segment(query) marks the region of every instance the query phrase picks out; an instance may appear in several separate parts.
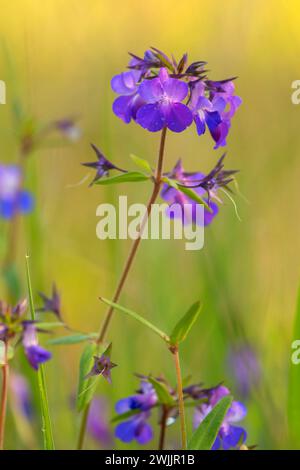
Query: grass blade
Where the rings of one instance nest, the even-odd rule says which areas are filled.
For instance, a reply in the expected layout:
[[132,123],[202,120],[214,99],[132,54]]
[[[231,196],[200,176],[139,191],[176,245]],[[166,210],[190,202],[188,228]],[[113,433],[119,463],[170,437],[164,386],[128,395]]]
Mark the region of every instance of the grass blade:
[[[44,443],[44,450],[53,450],[55,449],[50,415],[45,375],[44,366],[45,365],[41,364],[37,372],[38,385],[40,398],[42,418],[42,428]],[[26,255],[26,265],[27,283],[28,289],[29,303],[31,315],[31,319],[35,321],[35,311],[33,299],[31,282],[29,264],[29,257],[30,256]]]

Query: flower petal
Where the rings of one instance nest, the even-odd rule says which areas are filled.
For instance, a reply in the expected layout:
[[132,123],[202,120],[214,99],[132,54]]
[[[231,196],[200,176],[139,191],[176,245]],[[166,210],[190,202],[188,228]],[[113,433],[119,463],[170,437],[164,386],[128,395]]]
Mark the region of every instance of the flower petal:
[[157,104],[148,104],[141,107],[138,111],[136,116],[136,120],[142,127],[147,129],[152,132],[155,132],[160,130],[165,126],[166,122],[165,116],[161,109],[161,107]]
[[153,432],[151,427],[147,422],[143,421],[137,426],[137,427],[135,431],[135,437],[138,443],[142,445],[148,443],[153,437]]
[[193,117],[192,113],[188,107],[181,103],[174,103],[168,106],[167,117],[167,124],[168,128],[174,132],[181,132],[191,125],[193,121]]
[[247,413],[247,409],[243,403],[237,401],[233,401],[228,411],[226,418],[227,421],[232,423],[240,421],[245,417]]
[[135,437],[136,423],[134,420],[130,420],[119,424],[116,428],[115,431],[115,436],[122,441],[126,443],[127,443],[131,442],[134,438]]
[[235,448],[239,443],[244,443],[246,439],[247,435],[246,431],[243,428],[234,426],[230,426],[229,429],[228,433],[224,436],[223,437],[222,441],[224,450],[227,450],[231,448]]
[[164,91],[170,100],[174,102],[179,102],[185,99],[188,93],[188,85],[184,82],[181,81],[177,79],[169,78],[163,85]]

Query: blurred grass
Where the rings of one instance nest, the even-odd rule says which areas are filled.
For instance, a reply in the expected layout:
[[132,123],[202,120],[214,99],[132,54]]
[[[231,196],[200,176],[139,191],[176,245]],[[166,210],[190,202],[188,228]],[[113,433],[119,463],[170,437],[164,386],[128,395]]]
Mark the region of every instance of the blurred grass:
[[[94,142],[120,166],[132,165],[128,157],[131,152],[155,162],[159,135],[153,135],[134,125],[126,126],[112,114],[111,105],[114,97],[109,85],[111,76],[125,68],[127,50],[141,54],[150,44],[178,55],[188,50],[191,60],[208,60],[212,78],[218,79],[238,75],[237,90],[244,102],[234,119],[228,143],[227,166],[240,169],[239,186],[251,204],[237,198],[242,222],[237,221],[231,204],[226,201],[220,215],[206,232],[205,250],[198,252],[186,252],[182,242],[144,241],[122,299],[122,304],[132,308],[169,329],[191,303],[200,297],[204,305],[200,320],[183,349],[183,372],[210,386],[224,379],[232,385],[225,363],[229,345],[245,337],[258,349],[263,371],[263,387],[249,402],[249,413],[246,423],[249,430],[249,442],[268,448],[282,448],[289,445],[285,416],[286,393],[294,306],[299,276],[300,225],[298,220],[299,180],[300,175],[299,150],[298,107],[291,104],[291,82],[299,77],[300,13],[297,1],[272,0],[246,2],[235,0],[223,5],[192,0],[188,3],[176,1],[123,2],[64,0],[40,3],[33,0],[16,0],[10,4],[2,0],[0,24],[2,37],[16,72],[15,80],[10,75],[4,53],[0,55],[1,79],[7,82],[7,105],[0,108],[1,161],[16,162],[17,148],[11,116],[11,104],[17,92],[27,112],[44,121],[66,116],[79,116],[84,136],[77,145],[40,150],[33,157],[28,170],[28,184],[36,193],[36,213],[31,215],[25,224],[19,249],[19,269],[24,273],[24,252],[30,250],[35,290],[49,289],[54,279],[62,292],[65,317],[72,326],[87,331],[97,329],[103,318],[104,306],[99,303],[98,296],[111,297],[130,243],[125,241],[98,241],[95,236],[96,208],[99,203],[116,201],[127,189],[101,187],[90,189],[85,185],[69,188],[83,178],[87,171],[79,164],[92,158],[89,142]],[[132,372],[163,374],[174,381],[171,361],[161,342],[133,322],[116,314],[113,320],[110,337],[114,345],[114,361],[120,366],[113,371],[114,387],[103,383],[99,390],[110,398],[111,409],[115,400],[131,392],[137,386]],[[72,448],[75,442],[77,418],[68,410],[70,399],[76,388],[80,346],[71,348],[56,347],[53,359],[47,366],[50,405],[53,416],[55,439],[58,448]],[[214,165],[221,152],[213,151],[210,136],[199,138],[192,127],[182,135],[167,135],[166,167],[170,168],[178,158],[182,157],[188,169],[205,171]],[[130,200],[144,203],[151,189],[145,184],[128,188]],[[0,252],[4,243],[5,223],[0,224]],[[5,296],[5,285],[0,282],[0,297]],[[12,432],[10,446],[14,445]]]

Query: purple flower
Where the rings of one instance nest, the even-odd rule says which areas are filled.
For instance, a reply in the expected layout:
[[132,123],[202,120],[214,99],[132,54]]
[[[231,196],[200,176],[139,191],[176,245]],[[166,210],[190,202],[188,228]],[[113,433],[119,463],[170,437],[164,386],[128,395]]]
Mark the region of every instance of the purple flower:
[[10,378],[10,389],[11,389],[14,408],[15,409],[28,420],[31,420],[33,415],[32,399],[28,383],[25,377],[21,374],[11,373]]
[[142,412],[130,419],[119,424],[116,428],[115,433],[116,437],[126,443],[136,440],[139,444],[143,445],[148,443],[153,437],[153,432],[151,426],[147,422],[148,417],[149,419],[150,413],[148,412]]
[[111,86],[113,91],[121,95],[121,96],[116,99],[113,104],[113,109],[114,113],[126,123],[130,123],[131,119],[135,119],[138,110],[143,103],[143,101],[138,93],[138,83],[141,77],[141,72],[137,70],[131,70],[115,76],[111,81]]
[[147,422],[147,420],[150,416],[150,411],[156,404],[158,400],[155,390],[149,382],[145,380],[141,380],[140,388],[135,395],[119,400],[116,404],[116,412],[120,414],[137,411],[138,412],[129,419],[119,424],[116,428],[115,433],[116,437],[125,442],[130,442],[135,439],[140,444],[145,444],[151,440],[153,436],[152,428]]
[[192,122],[193,116],[191,112],[187,106],[181,103],[187,96],[189,91],[188,85],[184,82],[170,77],[166,68],[161,68],[158,77],[143,81],[139,87],[139,94],[146,104],[139,109],[136,116],[136,121],[143,127],[152,132],[158,131],[165,127],[175,132],[181,132],[187,128]]
[[23,340],[22,338],[25,353],[29,363],[36,370],[38,370],[40,364],[45,362],[49,360],[52,356],[50,352],[42,348],[38,343],[36,327],[34,323],[30,321],[24,321],[23,324]]
[[95,177],[90,186],[95,182],[103,177],[108,175],[110,170],[114,169],[125,173],[126,171],[120,168],[119,168],[109,161],[102,153],[94,144],[91,144],[91,146],[95,152],[97,157],[97,161],[95,162],[90,162],[81,164],[83,165],[92,168],[96,170],[96,174]]
[[239,393],[242,397],[247,398],[250,393],[252,388],[258,385],[261,377],[261,369],[256,353],[250,345],[241,345],[241,346],[232,348],[229,355],[228,360],[228,364],[236,382]]
[[87,430],[89,433],[96,441],[105,446],[111,445],[112,439],[111,433],[108,426],[109,420],[107,411],[107,404],[105,400],[101,398],[97,397],[92,400],[90,410],[88,417],[87,426]]
[[[228,450],[232,448],[238,448],[238,446],[245,442],[247,435],[246,431],[241,427],[234,425],[246,416],[247,411],[244,405],[237,401],[233,401],[221,426],[218,435],[212,448],[212,450],[217,450],[221,448]],[[230,394],[230,392],[224,385],[220,385],[212,389],[206,391],[208,398],[208,403],[204,403],[195,408],[194,421],[194,426],[196,429],[218,402],[225,396]]]
[[[161,192],[161,197],[170,204],[166,214],[171,218],[182,217],[182,222],[187,224],[199,222],[196,216],[196,208],[198,203],[185,194],[165,183]],[[204,174],[199,172],[195,173],[189,173],[185,172],[182,166],[181,160],[179,160],[173,170],[168,176],[172,179],[174,179],[179,182],[184,186],[193,187],[193,189],[210,207],[211,211],[204,207],[204,226],[209,225],[217,214],[218,212],[218,208],[217,204],[205,198],[206,191],[203,187],[199,186],[199,182],[205,178]],[[177,203],[182,209],[180,214],[175,208]]]
[[94,376],[101,375],[110,383],[112,382],[111,377],[111,369],[117,366],[117,365],[111,362],[109,355],[108,356],[105,352],[101,357],[97,356],[94,356],[94,362],[93,366],[91,370],[87,375],[86,378]]
[[11,219],[18,213],[29,213],[33,208],[33,198],[30,193],[22,189],[22,174],[21,170],[18,166],[10,165],[0,165],[0,217],[7,219]]
[[61,314],[61,299],[56,287],[55,283],[53,283],[52,288],[52,293],[51,297],[48,297],[44,294],[40,292],[39,294],[42,299],[44,304],[43,307],[38,308],[37,311],[44,312],[51,312],[55,314],[60,320],[62,319]]

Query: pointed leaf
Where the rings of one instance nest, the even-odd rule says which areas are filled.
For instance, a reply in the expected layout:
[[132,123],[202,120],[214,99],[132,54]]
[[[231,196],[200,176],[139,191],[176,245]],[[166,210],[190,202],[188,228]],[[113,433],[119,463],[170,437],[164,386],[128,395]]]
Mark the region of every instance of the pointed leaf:
[[123,183],[132,182],[139,182],[148,180],[150,177],[140,172],[126,172],[128,173],[123,173],[115,176],[109,177],[105,177],[96,181],[94,184],[97,185],[106,185]]
[[82,334],[78,334],[70,335],[57,338],[49,340],[47,344],[56,345],[71,345],[98,338],[97,337],[97,333]]
[[159,401],[162,404],[169,406],[173,406],[175,405],[175,401],[164,383],[160,382],[155,379],[150,377],[148,380],[151,383],[155,390]]
[[169,342],[169,336],[150,322],[133,311],[123,307],[120,305],[116,303],[110,301],[100,296],[100,300],[119,311],[128,315],[138,321],[145,326],[150,329],[162,338],[164,341]]
[[178,344],[185,340],[189,332],[196,321],[200,313],[201,309],[201,305],[199,301],[190,307],[188,311],[184,316],[175,326],[170,336],[170,343],[173,345]]
[[211,208],[203,198],[191,188],[184,186],[177,182],[178,190],[183,193],[191,199],[199,204],[203,204],[208,211],[211,212],[212,212]]
[[83,410],[90,402],[92,399],[97,381],[97,376],[86,379],[87,374],[89,373],[92,368],[94,362],[93,357],[97,352],[97,347],[96,343],[90,343],[85,346],[82,354],[80,359],[79,370],[79,377],[77,393],[77,399],[76,404],[79,412]]
[[133,154],[131,154],[130,157],[137,166],[142,170],[150,173],[150,174],[152,173],[152,169],[148,161],[137,156]]
[[142,412],[141,411],[140,409],[133,409],[135,410],[130,410],[127,412],[123,413],[119,415],[117,415],[110,421],[113,423],[114,423],[126,420]]
[[218,432],[227,413],[232,401],[232,397],[228,395],[221,399],[214,407],[211,411],[204,419],[194,433],[188,445],[188,450],[210,450],[214,443],[217,436]]

